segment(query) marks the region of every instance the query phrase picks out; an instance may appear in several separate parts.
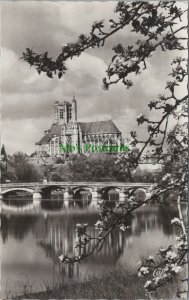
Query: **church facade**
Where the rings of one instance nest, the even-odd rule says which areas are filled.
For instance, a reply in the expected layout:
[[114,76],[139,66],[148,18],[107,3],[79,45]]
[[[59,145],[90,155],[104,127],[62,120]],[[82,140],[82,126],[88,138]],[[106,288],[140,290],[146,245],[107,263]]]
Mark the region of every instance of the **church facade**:
[[86,146],[87,144],[93,145],[93,149],[97,146],[103,146],[105,145],[109,147],[110,150],[112,146],[122,147],[123,143],[122,135],[121,133],[112,120],[108,120],[91,122],[78,122],[77,117],[77,102],[74,96],[71,102],[64,101],[63,103],[55,102],[54,107],[54,121],[50,129],[45,131],[43,136],[40,141],[36,143],[36,152],[38,156],[42,156],[46,154],[50,156],[57,156],[63,154],[62,149],[66,148],[60,146],[64,145],[69,146],[73,149],[72,153],[82,153],[87,152],[91,153],[92,148]]

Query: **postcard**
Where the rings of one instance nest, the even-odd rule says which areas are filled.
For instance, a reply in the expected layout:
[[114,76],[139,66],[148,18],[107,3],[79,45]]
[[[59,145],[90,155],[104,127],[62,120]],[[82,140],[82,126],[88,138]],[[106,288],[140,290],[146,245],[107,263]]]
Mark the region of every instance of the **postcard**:
[[188,287],[188,242],[187,238],[188,222],[187,214],[188,208],[188,71],[187,67],[188,49],[188,1],[73,1],[69,0],[35,1],[13,1],[3,0],[1,4],[1,167],[0,198],[1,299],[187,299]]

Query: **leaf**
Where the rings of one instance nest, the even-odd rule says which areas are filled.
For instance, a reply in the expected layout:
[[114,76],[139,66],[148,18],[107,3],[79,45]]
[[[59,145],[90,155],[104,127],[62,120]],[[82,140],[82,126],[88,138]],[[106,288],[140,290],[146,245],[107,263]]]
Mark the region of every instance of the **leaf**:
[[60,79],[62,77],[63,73],[61,72],[58,73],[58,78]]
[[52,72],[47,72],[47,76],[50,78],[52,78]]

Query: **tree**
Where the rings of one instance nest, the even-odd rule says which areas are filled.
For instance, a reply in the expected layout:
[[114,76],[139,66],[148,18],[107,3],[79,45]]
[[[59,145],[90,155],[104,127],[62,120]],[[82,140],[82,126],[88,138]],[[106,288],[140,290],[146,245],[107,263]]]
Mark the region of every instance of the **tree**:
[[15,171],[14,165],[12,160],[12,156],[11,155],[7,155],[4,144],[3,146],[2,144],[1,153],[1,161],[0,165],[1,173],[1,178],[2,182],[5,182],[6,180],[17,181],[17,177]]
[[7,154],[5,148],[4,144],[3,146],[2,144],[1,153],[2,160],[7,161]]
[[[137,146],[141,150],[137,153],[132,151],[125,155],[118,156],[116,160],[118,165],[122,165],[123,173],[127,170],[133,170],[137,167],[142,154],[148,157],[155,156],[164,161],[167,168],[171,163],[171,168],[165,174],[150,191],[150,195],[147,199],[136,201],[133,191],[128,194],[128,204],[118,202],[115,208],[107,209],[103,201],[99,201],[100,213],[100,219],[95,225],[99,237],[93,237],[88,234],[86,224],[77,224],[78,242],[76,246],[78,254],[72,257],[61,255],[60,260],[67,263],[79,262],[102,247],[107,236],[118,226],[121,230],[126,230],[128,217],[139,207],[157,200],[159,196],[171,190],[177,191],[178,218],[173,219],[172,223],[178,230],[177,244],[159,251],[160,263],[156,263],[152,257],[143,260],[138,268],[138,276],[147,276],[148,279],[144,287],[150,297],[160,287],[170,282],[177,277],[182,268],[187,262],[188,243],[186,229],[184,224],[180,207],[180,203],[185,197],[187,185],[187,165],[185,160],[188,152],[187,127],[187,107],[188,93],[180,98],[178,92],[181,88],[186,91],[187,67],[187,62],[183,54],[172,60],[172,70],[165,88],[164,94],[159,96],[148,104],[150,111],[160,111],[158,120],[149,119],[142,114],[137,117],[138,126],[145,125],[148,135],[146,140],[139,139],[135,131],[131,132],[130,142],[133,147]],[[70,43],[63,47],[56,59],[48,56],[48,52],[37,54],[30,49],[26,49],[21,58],[36,68],[38,73],[44,72],[50,78],[57,75],[60,79],[67,71],[66,60],[80,55],[89,48],[103,47],[108,38],[125,28],[130,28],[133,33],[140,34],[141,38],[131,45],[125,47],[120,43],[113,48],[114,54],[106,72],[107,76],[103,80],[103,85],[106,90],[110,88],[112,84],[123,83],[127,89],[132,86],[131,75],[140,75],[148,66],[148,60],[158,49],[163,52],[176,50],[180,52],[187,49],[187,26],[182,24],[182,17],[186,12],[179,8],[175,1],[145,2],[118,2],[115,9],[117,18],[109,20],[109,27],[102,21],[98,21],[93,24],[88,35],[81,34],[76,43]],[[87,253],[81,251],[91,242],[95,246]],[[173,119],[175,126],[170,130],[168,124]],[[186,291],[178,289],[178,296]],[[162,155],[168,146],[167,156]]]
[[[0,165],[1,169],[1,177],[3,182],[5,182],[5,180],[10,180],[15,182],[19,181],[21,182],[40,181],[40,180],[42,176],[41,172],[37,167],[32,164],[28,162],[27,155],[21,152],[18,152],[12,155],[6,155],[6,164],[5,166],[3,158],[2,161]],[[1,152],[4,153],[5,149]]]
[[150,183],[151,181],[151,183],[155,182],[155,177],[156,179],[157,175],[156,173],[152,171],[144,170],[137,169],[133,176],[134,183],[135,182],[145,182]]
[[4,169],[2,164],[2,169],[5,170],[5,175],[4,173],[5,177],[7,173],[7,154],[5,150],[5,146],[3,145],[2,144],[1,153],[1,160],[4,164],[5,162],[5,169]]
[[27,160],[27,156],[21,152],[18,152],[14,154],[14,165],[15,171],[17,178],[18,181],[23,182],[36,182],[40,181],[41,177],[41,173],[40,172],[34,165],[30,164]]
[[18,164],[16,167],[16,174],[19,182],[36,182],[40,181],[41,175],[34,165],[30,164],[26,162],[21,163],[23,164]]
[[[60,164],[53,166],[49,166],[47,174],[50,176],[52,181],[70,181],[68,180],[75,181],[90,181],[103,180],[105,181],[110,179],[114,181],[116,180],[121,181],[127,181],[132,178],[129,177],[130,174],[131,173],[121,167],[120,165],[115,163],[115,157],[112,155],[103,154],[103,155],[99,154],[95,155],[94,154],[87,157],[84,155],[77,155],[73,154],[69,157],[69,161],[65,164]],[[46,174],[44,168],[48,167],[43,165],[41,168],[43,174]],[[81,172],[82,169],[82,174]]]

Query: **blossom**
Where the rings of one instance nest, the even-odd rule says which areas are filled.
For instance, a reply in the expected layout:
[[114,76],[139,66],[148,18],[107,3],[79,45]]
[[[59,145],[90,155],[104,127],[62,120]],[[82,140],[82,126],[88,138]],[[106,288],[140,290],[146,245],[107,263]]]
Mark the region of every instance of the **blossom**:
[[97,221],[95,225],[94,223],[95,229],[100,230],[98,229],[102,229],[103,225],[103,221]]
[[171,270],[177,274],[178,273],[181,271],[181,267],[176,264],[171,264]]
[[127,227],[123,224],[122,224],[118,227],[123,231],[125,231]]
[[152,283],[153,282],[149,280],[147,281],[146,282],[144,286],[144,288],[148,288]]
[[148,267],[141,267],[138,273],[138,275],[139,277],[144,276],[149,273],[149,271]]
[[162,253],[166,252],[168,250],[164,248],[160,248],[159,251]]
[[168,251],[166,254],[166,258],[172,260],[176,258],[177,256],[177,254],[173,251]]
[[135,197],[133,195],[129,197],[128,202],[132,202],[135,201]]
[[64,255],[63,254],[59,256],[59,260],[62,262],[64,259]]
[[161,281],[161,277],[156,277],[153,279],[156,285],[158,285],[159,281]]
[[98,199],[98,204],[103,204],[104,203],[104,199]]
[[149,256],[148,260],[151,261],[155,262],[154,261],[154,260],[153,256]]
[[171,224],[178,223],[176,224],[180,224],[181,223],[179,219],[177,218],[175,218],[171,220]]
[[170,172],[169,174],[168,172],[167,174],[163,176],[162,180],[165,181],[167,181],[171,176]]

